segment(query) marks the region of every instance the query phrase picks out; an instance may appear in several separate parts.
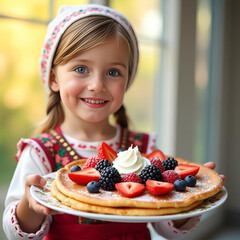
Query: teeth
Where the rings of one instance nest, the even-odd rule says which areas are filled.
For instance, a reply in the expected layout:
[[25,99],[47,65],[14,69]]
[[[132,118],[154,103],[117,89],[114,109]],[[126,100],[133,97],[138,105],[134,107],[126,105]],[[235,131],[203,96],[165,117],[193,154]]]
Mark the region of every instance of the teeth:
[[84,99],[86,102],[94,104],[101,104],[105,102],[103,101],[96,101],[88,99]]

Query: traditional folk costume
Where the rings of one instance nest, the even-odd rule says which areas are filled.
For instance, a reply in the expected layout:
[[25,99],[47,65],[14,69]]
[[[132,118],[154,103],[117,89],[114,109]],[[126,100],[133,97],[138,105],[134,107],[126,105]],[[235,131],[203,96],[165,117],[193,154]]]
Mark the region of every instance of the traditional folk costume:
[[[43,133],[35,138],[21,139],[18,145],[18,152],[16,156],[18,160],[18,164],[11,182],[5,203],[5,209],[3,219],[3,227],[8,239],[46,239],[48,240],[55,239],[59,240],[64,239],[83,239],[95,240],[107,239],[118,240],[122,239],[126,240],[135,239],[143,240],[150,239],[150,235],[146,223],[109,223],[80,218],[66,214],[61,214],[52,216],[48,215],[45,219],[40,228],[36,233],[26,233],[22,231],[18,223],[16,212],[16,208],[25,191],[25,178],[31,174],[38,174],[43,176],[64,166],[71,161],[81,158],[87,158],[96,153],[100,142],[83,142],[66,135],[62,132],[60,127],[57,128],[47,133]],[[49,77],[55,52],[62,35],[69,26],[74,22],[84,17],[91,15],[99,15],[106,16],[113,19],[125,28],[133,42],[133,65],[127,88],[132,84],[137,70],[139,55],[137,39],[131,25],[125,17],[120,13],[110,8],[100,5],[94,5],[73,6],[63,6],[59,11],[55,19],[50,22],[40,58],[40,72],[41,78],[47,90],[49,90]],[[120,126],[116,126],[116,134],[114,138],[106,141],[116,151],[121,147],[133,144],[134,146],[138,145],[140,150],[144,153],[152,152],[155,147],[156,136],[152,134],[148,134],[136,133],[122,129]],[[191,219],[179,229],[174,228],[172,221],[165,221],[152,224],[156,231],[161,235],[169,239],[178,238],[195,228],[200,218],[196,217]]]
[[[4,228],[9,239],[43,239],[47,240],[54,239],[84,239],[88,240],[113,239],[141,239],[151,239],[146,223],[108,223],[74,216],[66,214],[62,214],[51,216],[47,216],[41,227],[37,233],[26,233],[22,232],[17,220],[15,213],[16,207],[21,197],[24,193],[24,180],[27,175],[34,174],[44,175],[57,170],[72,161],[82,158],[87,158],[92,155],[97,153],[98,146],[100,142],[83,142],[72,138],[62,133],[61,128],[58,126],[55,130],[40,135],[35,138],[23,139],[18,143],[18,152],[16,156],[19,161],[10,186],[6,200],[6,207],[3,220]],[[116,126],[116,135],[113,139],[106,141],[116,152],[120,148],[127,147],[132,144],[142,150],[142,153],[149,153],[153,151],[155,147],[156,138],[156,134],[146,134],[123,130],[120,126]],[[198,224],[199,217],[190,219],[181,229],[176,229],[171,221],[165,221],[152,224],[158,233],[168,238],[178,238],[193,229]]]

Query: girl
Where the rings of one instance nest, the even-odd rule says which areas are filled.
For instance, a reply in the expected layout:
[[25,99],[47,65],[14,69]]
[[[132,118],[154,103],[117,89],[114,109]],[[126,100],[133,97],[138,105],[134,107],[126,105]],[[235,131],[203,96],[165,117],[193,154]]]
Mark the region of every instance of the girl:
[[[120,148],[133,144],[138,146],[144,154],[150,152],[154,149],[155,135],[132,132],[128,130],[128,121],[123,104],[123,100],[125,92],[133,82],[136,73],[138,62],[138,46],[135,34],[130,24],[122,14],[110,8],[98,5],[86,5],[82,6],[66,6],[61,8],[57,16],[49,25],[42,52],[40,62],[41,77],[49,95],[47,107],[47,116],[38,130],[40,134],[36,138],[22,139],[19,143],[17,157],[18,163],[6,199],[3,221],[5,233],[9,239],[135,239],[151,239],[146,223],[111,223],[96,221],[58,213],[38,203],[31,197],[29,189],[33,185],[41,187],[45,185],[45,179],[41,177],[64,166],[71,161],[81,158],[87,158],[91,155],[96,154],[99,143],[104,140],[113,147],[116,151]],[[194,228],[197,224],[199,217],[185,220],[161,222],[152,224],[158,233],[168,238],[178,238]],[[108,118],[113,114],[117,125],[111,125]]]

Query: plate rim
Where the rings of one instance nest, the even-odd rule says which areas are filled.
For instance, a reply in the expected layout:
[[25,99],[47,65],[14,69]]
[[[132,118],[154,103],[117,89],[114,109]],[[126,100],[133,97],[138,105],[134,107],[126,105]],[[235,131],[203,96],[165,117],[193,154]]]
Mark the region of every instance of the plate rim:
[[[194,209],[186,212],[175,214],[166,215],[152,216],[124,216],[120,215],[102,214],[82,211],[71,208],[63,204],[58,200],[52,196],[50,191],[49,192],[49,197],[58,203],[61,207],[61,208],[46,202],[45,202],[38,197],[36,191],[39,192],[43,189],[35,186],[30,186],[30,192],[32,196],[36,201],[45,206],[56,211],[82,217],[99,220],[113,222],[134,222],[138,223],[149,222],[156,222],[170,220],[174,220],[192,217],[202,215],[219,207],[225,202],[228,196],[228,192],[224,186],[218,193],[208,199],[204,200],[204,202]],[[217,195],[221,195],[219,200],[215,201],[213,205],[209,207],[206,206],[204,210],[200,210],[201,208],[210,198],[217,197]],[[55,171],[50,173],[43,176],[47,181],[47,183],[44,189],[51,190],[46,186],[48,183],[48,178],[54,178],[56,173]]]

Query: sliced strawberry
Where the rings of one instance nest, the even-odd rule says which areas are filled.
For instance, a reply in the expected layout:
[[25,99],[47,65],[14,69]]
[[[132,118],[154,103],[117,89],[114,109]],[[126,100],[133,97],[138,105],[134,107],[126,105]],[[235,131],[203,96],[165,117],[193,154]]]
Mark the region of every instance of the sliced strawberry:
[[187,164],[178,164],[178,166],[176,166],[175,171],[180,175],[181,179],[185,179],[186,176],[190,175],[195,176],[198,172],[200,168],[199,166]]
[[117,154],[115,150],[110,147],[107,143],[103,142],[99,145],[98,152],[98,157],[101,159],[107,159],[111,162],[112,162],[117,158]]
[[94,168],[87,168],[79,171],[73,172],[69,172],[68,175],[71,180],[76,183],[82,185],[87,185],[89,182],[94,181],[99,181],[100,173]]
[[146,158],[150,159],[151,158],[157,157],[158,158],[162,161],[166,159],[166,157],[162,151],[158,149],[154,151],[146,156]]
[[138,195],[144,191],[145,187],[143,184],[134,182],[120,182],[115,184],[115,188],[122,194],[127,197],[133,197]]
[[165,195],[171,191],[174,187],[174,184],[166,182],[164,182],[153,180],[148,179],[146,183],[147,188],[150,193],[154,195]]

